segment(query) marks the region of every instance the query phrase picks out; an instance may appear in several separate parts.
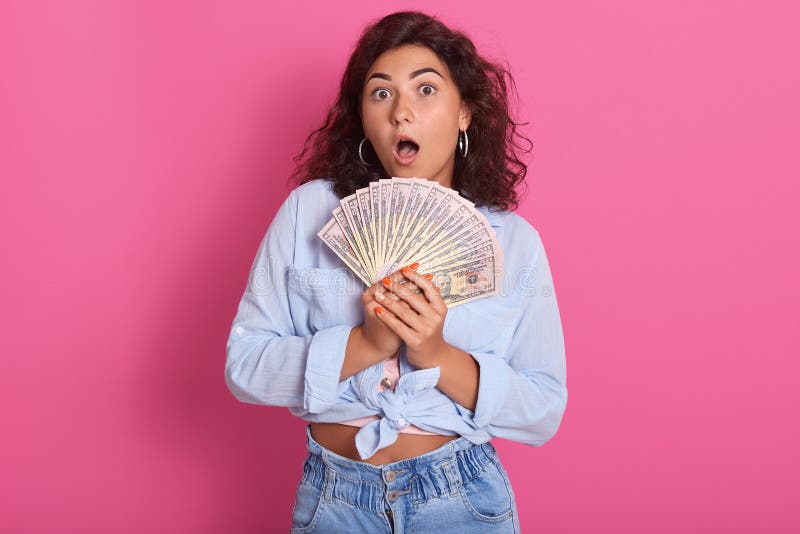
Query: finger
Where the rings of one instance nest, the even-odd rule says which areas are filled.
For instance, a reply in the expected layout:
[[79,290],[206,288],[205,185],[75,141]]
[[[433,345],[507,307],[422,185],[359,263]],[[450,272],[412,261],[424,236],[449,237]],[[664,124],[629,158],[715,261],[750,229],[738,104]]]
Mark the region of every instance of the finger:
[[[403,286],[409,283],[409,280],[403,275],[402,268],[395,271],[386,277],[382,281],[378,281],[380,285],[385,286],[385,281],[387,277],[391,283],[396,284]],[[419,264],[413,264],[407,267],[413,270],[418,268]]]
[[395,301],[401,300],[399,296],[393,292],[390,288],[391,282],[387,286],[385,281],[390,279],[385,277],[381,282],[379,287],[376,288],[373,295],[373,299],[382,300],[384,297],[389,298]]
[[411,325],[408,321],[413,322],[416,316],[418,316],[417,312],[404,300],[392,290],[387,288],[382,292],[377,291],[375,294],[375,299],[379,303],[383,305],[393,313]]
[[416,339],[416,335],[414,331],[400,319],[398,318],[396,314],[382,306],[377,306],[375,309],[375,313],[381,321],[385,324],[400,337],[407,344],[414,341]]
[[[421,288],[403,276],[404,284],[399,282],[392,282],[388,276],[382,280],[385,288],[390,291],[389,296],[393,297],[397,296],[404,301],[418,314],[424,315],[426,317],[431,317],[432,315],[429,309],[429,304],[424,295]],[[402,268],[411,271],[410,266]],[[401,269],[401,275],[403,274]]]
[[399,297],[392,290],[387,290],[384,294],[376,293],[375,297],[379,304],[390,311],[412,329],[416,330],[420,329],[422,317],[404,300]]
[[440,293],[440,288],[434,284],[432,280],[433,276],[429,273],[425,274],[421,274],[414,270],[408,269],[400,270],[406,278],[422,289],[425,297],[433,309],[440,313],[446,313],[447,307]]
[[[388,289],[390,290],[404,287],[408,284],[409,289],[413,288],[417,292],[421,294],[422,290],[411,283],[404,275],[401,269],[399,269],[388,275],[374,285],[375,289],[373,294],[384,292]],[[412,270],[418,268],[419,264],[415,263],[407,267]],[[390,294],[390,298],[397,300],[394,296]]]
[[380,287],[375,290],[376,293],[390,291],[398,293],[402,292],[405,294],[409,294],[416,293],[421,295],[424,292],[412,282],[403,276],[402,271],[397,271],[397,277],[389,276],[382,279],[380,283]]
[[377,298],[379,294],[382,296],[389,292],[384,288],[383,288],[381,283],[381,287],[377,285],[369,288],[363,292],[362,297],[362,302],[367,312],[373,313],[376,305],[380,302]]
[[[404,277],[402,272],[399,269],[394,272],[386,277],[390,279],[390,282],[403,284],[408,283],[408,280]],[[377,292],[384,291],[385,287],[383,281],[384,280],[379,280],[371,286],[366,290],[371,297]]]
[[385,286],[382,280],[380,280],[365,290],[364,294],[366,298],[365,304],[370,304],[374,310],[374,305],[383,300],[384,297],[394,297],[394,300],[400,300],[397,296],[392,294]]
[[396,283],[388,285],[387,288],[406,302],[418,313],[426,317],[432,317],[429,300],[425,297],[423,289],[407,278],[405,284]]

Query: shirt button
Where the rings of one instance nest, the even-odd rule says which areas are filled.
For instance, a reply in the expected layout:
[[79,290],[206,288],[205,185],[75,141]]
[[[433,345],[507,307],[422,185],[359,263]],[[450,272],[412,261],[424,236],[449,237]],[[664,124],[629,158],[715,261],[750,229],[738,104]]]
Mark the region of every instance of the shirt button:
[[392,386],[392,381],[390,378],[386,377],[385,378],[384,377],[380,383],[380,384],[383,389],[390,389]]
[[397,491],[390,491],[387,496],[388,500],[393,502],[393,501],[397,500],[397,499],[399,496]]
[[402,417],[398,419],[397,423],[400,425],[404,425],[406,424],[406,420]]
[[391,482],[395,480],[396,476],[396,472],[392,471],[389,471],[386,475],[386,480],[389,482]]
[[242,334],[244,332],[244,328],[240,326],[238,326],[235,328],[235,332],[238,334]]

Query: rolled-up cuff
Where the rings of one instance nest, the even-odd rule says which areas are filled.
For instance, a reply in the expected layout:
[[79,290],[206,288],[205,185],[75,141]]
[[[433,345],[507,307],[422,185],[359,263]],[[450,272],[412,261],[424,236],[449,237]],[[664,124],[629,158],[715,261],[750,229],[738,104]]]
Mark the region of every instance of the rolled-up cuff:
[[478,429],[486,426],[494,419],[505,403],[510,385],[510,378],[509,373],[513,372],[503,358],[495,354],[472,352],[472,357],[479,363],[479,384],[476,405],[472,419],[474,427]]
[[340,387],[346,387],[346,381],[340,382],[339,378],[345,357],[347,344],[353,326],[341,325],[319,330],[313,336],[308,349],[305,376],[304,408],[311,413],[320,413],[331,407],[336,401],[340,392]]

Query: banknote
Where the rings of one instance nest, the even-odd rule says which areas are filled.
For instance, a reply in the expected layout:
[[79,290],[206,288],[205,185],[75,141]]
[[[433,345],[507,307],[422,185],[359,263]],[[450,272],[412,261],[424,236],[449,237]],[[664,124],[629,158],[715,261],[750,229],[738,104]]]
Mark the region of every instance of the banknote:
[[347,223],[352,230],[356,247],[364,262],[364,268],[369,272],[374,272],[376,269],[372,258],[372,254],[369,250],[368,240],[366,234],[368,230],[365,222],[363,219],[356,192],[340,200],[340,204]]
[[447,306],[452,307],[497,293],[503,273],[503,251],[489,222],[473,203],[451,188],[445,187],[433,180],[394,177],[375,181],[340,200],[340,204],[332,212],[332,217],[318,233],[319,237],[364,284],[369,286],[403,266],[416,261],[420,264],[418,272],[431,273]]
[[426,212],[423,224],[419,227],[412,246],[406,247],[402,252],[398,254],[397,263],[401,265],[412,262],[433,247],[434,243],[445,243],[451,236],[459,224],[464,224],[470,207],[462,204],[457,193],[451,189],[441,194],[442,198]]
[[371,182],[368,187],[370,202],[370,208],[372,215],[374,230],[374,262],[377,267],[382,264],[381,221],[384,215],[381,209],[380,200],[380,182]]
[[317,234],[343,261],[348,268],[349,268],[368,286],[372,285],[369,274],[364,270],[351,245],[345,236],[345,232],[339,224],[336,219],[331,219]]
[[441,288],[440,293],[446,305],[451,308],[477,299],[496,294],[499,289],[501,268],[494,257],[490,257],[478,260],[470,261],[469,260],[440,269],[433,270],[433,281]]
[[[397,214],[393,235],[394,239],[389,254],[391,258],[395,257],[396,251],[400,249],[405,241],[410,238],[409,229],[413,223],[425,197],[432,186],[429,181],[413,178],[408,180],[407,185],[407,193],[405,196],[405,201],[400,213]],[[399,179],[404,181],[407,179]]]
[[391,262],[392,252],[394,248],[397,233],[401,231],[400,224],[401,217],[406,206],[411,189],[412,179],[394,178],[391,181],[391,186],[387,219],[387,235],[384,248],[384,259],[383,264],[379,270],[378,275],[379,279],[397,270],[394,262]]
[[407,231],[407,237],[394,253],[394,257],[401,263],[418,252],[422,243],[431,236],[431,227],[433,223],[433,213],[438,206],[449,196],[445,188],[437,187],[430,187],[425,196],[419,209],[415,215]]
[[344,209],[340,206],[333,210],[333,219],[336,220],[342,231],[346,240],[351,247],[352,253],[356,258],[358,262],[366,272],[370,272],[366,267],[369,263],[362,252],[355,235],[354,231],[350,225],[347,217],[346,217]]
[[369,259],[374,268],[376,266],[375,249],[375,236],[374,215],[371,208],[371,202],[370,193],[368,188],[364,188],[356,191],[356,195],[358,202],[358,207],[360,211],[365,230],[366,242],[366,248],[369,255]]

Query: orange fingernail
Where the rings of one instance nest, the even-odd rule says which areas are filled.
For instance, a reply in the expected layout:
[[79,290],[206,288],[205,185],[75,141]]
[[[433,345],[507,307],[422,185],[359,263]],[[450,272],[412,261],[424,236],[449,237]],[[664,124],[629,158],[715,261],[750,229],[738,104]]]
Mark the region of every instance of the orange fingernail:
[[387,286],[388,286],[391,284],[391,280],[387,277],[384,277],[382,280],[383,284]]
[[434,277],[433,276],[432,273],[428,273],[423,276],[427,279],[430,280]]
[[435,284],[433,284],[437,291],[441,291],[441,288]]
[[380,306],[376,306],[375,311],[379,316],[383,315],[385,312]]
[[401,270],[402,273],[407,274],[410,272],[410,268],[408,267],[402,267]]
[[417,262],[415,262],[410,265],[409,266],[410,269],[414,270],[418,268],[419,267],[419,263]]

